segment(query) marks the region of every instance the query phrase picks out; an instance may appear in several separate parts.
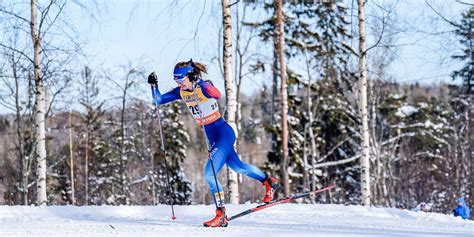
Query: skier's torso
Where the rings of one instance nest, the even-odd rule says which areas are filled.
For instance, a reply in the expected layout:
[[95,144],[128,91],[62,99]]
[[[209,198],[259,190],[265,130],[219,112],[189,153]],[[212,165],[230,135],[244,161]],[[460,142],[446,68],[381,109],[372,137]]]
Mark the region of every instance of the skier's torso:
[[[187,91],[180,88],[180,95],[182,99],[186,104],[186,105],[194,119],[198,124],[198,125],[202,125],[203,122],[205,125],[209,125],[215,122],[221,118],[221,114],[220,114],[217,100],[213,98],[207,98],[204,94],[202,90],[201,86],[197,85],[194,91]],[[195,100],[197,95],[197,101]]]

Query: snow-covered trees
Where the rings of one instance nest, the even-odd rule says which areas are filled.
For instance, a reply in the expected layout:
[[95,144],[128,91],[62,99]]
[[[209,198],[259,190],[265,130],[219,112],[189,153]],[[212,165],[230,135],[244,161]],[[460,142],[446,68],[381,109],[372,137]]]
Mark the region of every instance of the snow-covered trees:
[[[326,4],[316,5],[308,4],[289,4],[285,16],[285,28],[287,36],[285,52],[289,57],[288,82],[290,91],[288,100],[289,108],[288,114],[289,134],[289,172],[291,179],[292,191],[299,191],[313,189],[330,181],[334,174],[329,175],[326,168],[321,168],[333,163],[324,163],[340,160],[346,158],[350,161],[356,160],[350,155],[355,155],[357,145],[353,142],[358,140],[356,113],[354,111],[354,104],[349,103],[352,93],[351,87],[355,78],[346,65],[351,50],[346,41],[350,37],[347,28],[349,22],[345,18],[345,8],[337,4]],[[276,147],[270,151],[267,169],[279,168],[270,163],[281,161],[278,154],[281,142],[280,134],[281,126],[277,125],[269,128],[276,140]],[[271,20],[263,23],[252,25],[262,28],[261,37],[265,40],[271,32]],[[342,153],[342,158],[334,155],[334,151],[342,150],[340,146],[351,147],[346,153]],[[355,177],[349,180],[358,179],[359,172],[356,171],[351,175]],[[335,135],[339,128],[345,131]],[[303,75],[299,75],[296,70],[304,71]],[[292,61],[296,65],[305,65],[300,67],[293,66]],[[345,124],[349,129],[339,126]],[[276,117],[277,122],[281,121],[280,117]],[[345,143],[350,139],[350,143]]]
[[473,143],[474,139],[473,118],[472,112],[474,109],[474,49],[474,8],[472,5],[467,11],[463,13],[460,21],[456,26],[455,34],[459,37],[459,41],[461,48],[461,52],[454,55],[452,57],[465,63],[462,68],[453,72],[453,78],[459,78],[463,81],[459,92],[454,92],[455,94],[452,103],[455,113],[453,117],[457,123],[453,132],[458,133],[457,137],[460,141],[454,145],[459,147],[460,155],[461,171],[456,173],[460,187],[460,194],[466,197],[471,206],[474,204],[474,165],[472,164],[473,158]]
[[461,52],[457,53],[451,57],[455,59],[465,62],[462,68],[453,72],[453,77],[462,79],[462,87],[463,93],[470,95],[474,94],[474,61],[474,40],[472,36],[474,29],[474,7],[472,7],[463,13],[460,22],[455,25],[456,28],[455,33],[459,38]]
[[[184,128],[184,124],[182,120],[182,106],[178,103],[172,103],[161,107],[161,112],[166,153],[167,156],[165,160],[164,151],[156,152],[154,158],[154,164],[155,170],[153,174],[154,175],[155,185],[157,185],[157,192],[159,203],[170,203],[170,198],[173,198],[173,203],[183,205],[192,203],[192,193],[191,184],[188,180],[184,172],[183,162],[187,157],[187,145],[190,141],[190,138],[187,132]],[[168,189],[166,181],[166,172],[168,172],[170,179],[172,194],[168,193]],[[157,129],[155,137],[160,138]],[[165,162],[167,162],[168,171],[166,169]]]

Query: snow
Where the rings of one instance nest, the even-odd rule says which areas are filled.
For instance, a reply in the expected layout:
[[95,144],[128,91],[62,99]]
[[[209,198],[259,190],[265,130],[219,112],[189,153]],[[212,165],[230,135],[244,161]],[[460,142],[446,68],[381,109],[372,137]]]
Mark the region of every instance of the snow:
[[443,124],[442,123],[436,124],[432,123],[430,120],[426,120],[424,124],[425,129],[426,128],[430,128],[431,127],[435,130],[439,130],[443,128]]
[[418,112],[418,109],[413,106],[407,105],[403,105],[405,106],[400,107],[395,114],[397,116],[402,118],[404,117],[408,117],[412,115],[417,112]]
[[393,99],[398,100],[402,99],[404,96],[403,94],[395,93],[391,94],[388,96]]
[[[84,207],[64,206],[35,207],[31,206],[0,206],[0,236],[135,236],[217,236],[221,237],[236,236],[254,237],[279,236],[294,236],[298,237],[313,236],[474,236],[474,222],[451,216],[437,213],[414,212],[406,210],[357,206],[347,206],[331,204],[282,204],[231,221],[228,228],[207,228],[201,227],[202,222],[210,218],[213,213],[214,206],[210,205],[175,206],[175,212],[178,219],[174,222],[170,220],[171,211],[169,206],[164,205],[152,206],[88,206]],[[243,204],[239,205],[227,205],[228,213],[232,215],[251,207],[256,204]]]

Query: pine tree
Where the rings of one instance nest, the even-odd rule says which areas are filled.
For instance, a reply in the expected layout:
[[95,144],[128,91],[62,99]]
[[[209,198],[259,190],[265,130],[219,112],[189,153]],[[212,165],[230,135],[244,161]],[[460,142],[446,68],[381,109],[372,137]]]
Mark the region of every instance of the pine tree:
[[[292,177],[293,191],[300,191],[311,183],[312,189],[319,187],[330,181],[336,176],[340,178],[349,175],[355,178],[346,180],[358,180],[359,173],[351,164],[331,169],[313,169],[312,166],[316,166],[321,162],[342,160],[354,156],[357,152],[354,140],[357,136],[357,118],[354,109],[348,98],[351,94],[351,84],[354,80],[354,74],[347,69],[347,59],[351,51],[345,40],[350,38],[347,29],[348,23],[345,17],[346,8],[337,4],[324,4],[316,5],[303,3],[305,4],[290,4],[287,11],[285,29],[287,37],[287,54],[290,60],[306,63],[306,76],[295,74],[291,68],[287,70],[289,76],[288,81],[291,92],[289,100],[290,108],[288,113],[290,120],[290,172]],[[277,153],[271,150],[266,169],[277,168],[269,164],[279,160]],[[279,126],[268,129],[276,135],[277,147],[275,151],[279,150],[280,139],[278,136]],[[310,98],[307,100],[315,102],[307,109],[308,101],[300,99],[309,92]],[[304,142],[305,136],[308,141],[312,139],[315,145],[311,146]],[[265,33],[261,35],[265,39],[269,34]],[[259,26],[269,26],[268,22]],[[345,150],[347,152],[334,152],[334,150],[339,151]],[[309,130],[312,136],[308,135]]]
[[[171,103],[160,106],[160,114],[162,121],[163,129],[163,133],[165,141],[165,148],[168,155],[166,159],[168,170],[166,170],[165,161],[165,154],[161,151],[156,153],[154,158],[155,166],[154,175],[158,198],[159,203],[170,204],[171,202],[170,198],[172,198],[174,204],[178,204],[182,205],[191,204],[192,200],[192,191],[191,184],[186,177],[183,168],[183,163],[187,156],[186,152],[187,146],[191,140],[185,128],[182,118],[182,111],[183,109],[179,103]],[[169,174],[172,194],[168,192],[167,176],[166,171]],[[157,128],[154,136],[160,140],[158,128]]]
[[473,187],[474,183],[473,179],[474,173],[472,146],[474,131],[472,123],[472,116],[474,93],[474,7],[472,7],[462,14],[462,18],[460,22],[455,24],[456,28],[455,33],[459,38],[459,42],[462,48],[462,52],[451,57],[465,63],[462,68],[453,72],[453,79],[459,78],[463,81],[460,93],[453,93],[453,102],[452,102],[454,113],[456,131],[462,132],[460,135],[461,138],[459,143],[461,170],[460,184],[461,182],[459,193],[467,197],[468,202],[472,206],[474,203],[473,199],[474,195]]
[[[97,78],[89,67],[85,67],[80,81],[80,96],[79,103],[82,105],[84,112],[81,117],[83,126],[77,128],[78,132],[81,136],[79,142],[76,157],[83,158],[78,162],[82,165],[83,186],[81,193],[83,198],[82,203],[83,205],[93,204],[98,205],[107,203],[106,201],[110,196],[112,192],[111,181],[107,175],[113,173],[108,155],[109,144],[106,142],[107,138],[107,131],[105,121],[105,111],[103,108],[104,102],[99,99],[100,92]],[[79,182],[78,190],[82,186]]]
[[455,34],[460,38],[459,43],[461,44],[462,50],[461,54],[453,55],[452,58],[466,63],[460,70],[454,71],[452,75],[454,79],[459,78],[462,80],[462,89],[464,94],[470,95],[474,94],[474,41],[473,37],[474,31],[474,7],[472,7],[462,14],[462,18],[460,22],[454,26],[456,26]]
[[68,162],[69,154],[69,144],[62,146],[59,151],[55,151],[51,145],[51,142],[47,142],[48,150],[52,151],[54,155],[50,155],[50,159],[48,161],[49,174],[48,177],[48,204],[53,205],[63,205],[72,203],[71,188],[71,180],[69,174],[69,169],[70,167]]

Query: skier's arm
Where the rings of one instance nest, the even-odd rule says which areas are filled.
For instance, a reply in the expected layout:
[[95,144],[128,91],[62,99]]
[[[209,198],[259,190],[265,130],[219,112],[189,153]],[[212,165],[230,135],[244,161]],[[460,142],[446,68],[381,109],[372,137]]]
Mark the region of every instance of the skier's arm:
[[155,92],[154,90],[156,101],[156,102],[158,105],[165,104],[172,101],[179,99],[181,99],[180,90],[179,86],[170,91],[162,95],[159,90],[158,87],[155,87]]
[[202,89],[203,94],[208,98],[210,98],[219,99],[221,96],[221,94],[217,88],[213,86],[212,82],[208,81],[200,80],[198,83],[199,85]]

